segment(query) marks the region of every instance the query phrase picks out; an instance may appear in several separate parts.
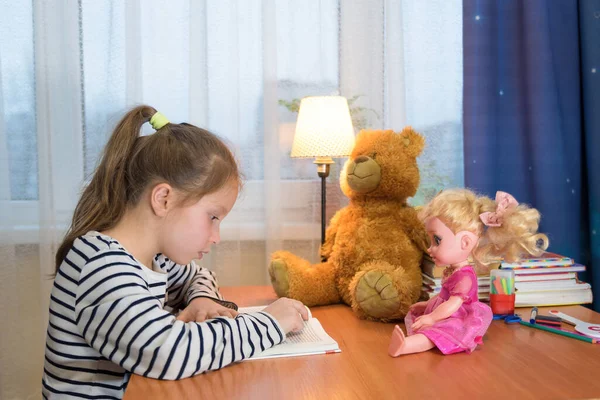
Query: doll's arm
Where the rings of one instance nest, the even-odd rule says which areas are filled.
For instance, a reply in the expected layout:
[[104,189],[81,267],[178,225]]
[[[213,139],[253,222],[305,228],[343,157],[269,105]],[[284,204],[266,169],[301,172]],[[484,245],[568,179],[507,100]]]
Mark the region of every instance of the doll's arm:
[[434,322],[440,321],[448,318],[460,308],[464,301],[461,296],[450,296],[450,298],[435,309],[430,315]]
[[462,297],[458,296],[451,296],[450,298],[435,309],[432,313],[423,315],[417,318],[413,324],[412,329],[416,331],[421,328],[432,325],[438,321],[443,320],[448,318],[461,307],[463,301]]
[[335,239],[339,225],[339,222],[341,213],[339,210],[333,217],[330,221],[329,227],[327,228],[325,237],[325,241],[321,248],[320,252],[322,260],[327,260],[330,256],[333,250],[333,246],[335,242]]

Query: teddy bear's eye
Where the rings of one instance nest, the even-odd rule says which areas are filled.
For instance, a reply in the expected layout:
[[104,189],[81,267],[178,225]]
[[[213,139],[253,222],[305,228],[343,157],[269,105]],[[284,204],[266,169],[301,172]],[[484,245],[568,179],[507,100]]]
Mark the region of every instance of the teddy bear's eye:
[[376,159],[377,153],[375,152],[370,155],[370,156],[372,159]]

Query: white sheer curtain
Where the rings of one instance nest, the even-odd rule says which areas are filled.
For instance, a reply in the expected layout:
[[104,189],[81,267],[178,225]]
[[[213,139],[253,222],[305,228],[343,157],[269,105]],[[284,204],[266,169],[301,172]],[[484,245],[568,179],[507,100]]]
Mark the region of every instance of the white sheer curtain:
[[[422,186],[412,203],[419,203],[443,186],[462,186],[462,25],[460,0],[412,0],[208,1],[84,0],[16,2],[0,0],[0,255],[2,262],[0,269],[0,399],[39,398],[48,303],[54,252],[65,230],[80,191],[94,169],[98,155],[118,118],[132,105],[148,102],[174,121],[186,121],[205,127],[225,138],[235,150],[248,182],[234,210],[223,225],[222,242],[202,263],[216,271],[222,285],[268,284],[266,269],[270,252],[284,248],[317,262],[320,233],[320,186],[312,160],[293,160],[289,157],[296,115],[277,103],[309,95],[340,94],[349,98],[358,97],[353,104],[358,127],[400,129],[409,123],[427,137],[427,150],[421,158]],[[337,185],[342,160],[338,160],[328,181],[328,218],[346,202]]]

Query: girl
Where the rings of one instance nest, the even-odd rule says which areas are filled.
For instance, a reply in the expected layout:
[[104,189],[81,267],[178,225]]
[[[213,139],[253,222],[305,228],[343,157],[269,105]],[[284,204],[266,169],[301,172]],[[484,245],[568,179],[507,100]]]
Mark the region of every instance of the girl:
[[[219,243],[219,226],[233,206],[241,183],[237,165],[231,152],[216,136],[207,131],[188,124],[173,124],[150,106],[139,106],[127,113],[113,132],[91,182],[85,189],[75,210],[71,226],[56,255],[57,275],[52,289],[43,378],[43,398],[102,398],[121,399],[131,372],[159,379],[178,379],[220,368],[258,353],[283,341],[287,333],[301,328],[308,317],[306,309],[299,301],[281,298],[260,312],[238,315],[234,304],[222,299],[213,273],[191,262],[209,252],[211,245]],[[148,120],[157,132],[147,136],[140,136],[140,129]],[[164,307],[181,311],[177,318]]]
[[521,205],[508,193],[498,192],[494,201],[486,197],[478,197],[471,191],[464,189],[454,189],[441,192],[420,211],[419,217],[425,224],[431,243],[428,252],[435,264],[445,266],[441,293],[427,301],[414,304],[405,318],[405,325],[409,336],[405,337],[399,326],[395,326],[388,352],[392,357],[429,350],[436,346],[444,355],[464,351],[471,353],[480,342],[492,320],[492,312],[490,307],[478,301],[478,284],[474,270],[467,260],[471,253],[475,260],[485,265],[500,255],[507,261],[516,261],[524,252],[538,256],[548,247],[548,237],[537,233],[540,215],[537,210]]

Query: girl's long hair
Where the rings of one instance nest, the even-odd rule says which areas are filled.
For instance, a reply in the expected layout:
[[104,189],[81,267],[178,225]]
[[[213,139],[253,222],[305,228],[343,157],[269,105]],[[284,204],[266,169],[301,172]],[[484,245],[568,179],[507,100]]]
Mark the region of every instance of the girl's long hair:
[[233,181],[240,187],[241,179],[236,160],[225,144],[215,135],[206,130],[185,123],[177,124],[169,123],[154,133],[147,136],[140,136],[141,127],[157,112],[153,107],[143,105],[134,108],[123,117],[116,127],[104,149],[101,160],[89,184],[84,190],[76,207],[70,227],[55,256],[56,271],[73,245],[75,239],[91,230],[103,231],[112,228],[120,221],[128,207],[136,205],[139,201],[143,192],[151,185],[165,182],[184,194],[184,200],[198,200],[203,196],[218,190],[228,182]]

